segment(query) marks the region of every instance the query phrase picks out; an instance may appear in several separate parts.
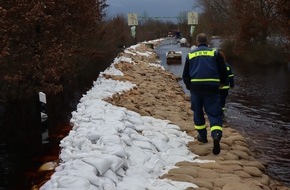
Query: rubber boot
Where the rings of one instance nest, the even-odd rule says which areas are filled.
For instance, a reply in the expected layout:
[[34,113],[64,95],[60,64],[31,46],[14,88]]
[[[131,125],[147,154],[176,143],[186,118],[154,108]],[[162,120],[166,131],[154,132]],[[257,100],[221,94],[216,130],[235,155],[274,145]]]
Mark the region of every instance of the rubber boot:
[[213,139],[213,149],[212,151],[214,155],[218,155],[220,152],[220,141],[222,137],[222,131],[218,130],[215,130],[211,132],[211,135]]
[[198,135],[197,138],[199,142],[206,143],[208,142],[207,137],[207,130],[206,129],[202,129],[200,130],[196,130],[198,131]]

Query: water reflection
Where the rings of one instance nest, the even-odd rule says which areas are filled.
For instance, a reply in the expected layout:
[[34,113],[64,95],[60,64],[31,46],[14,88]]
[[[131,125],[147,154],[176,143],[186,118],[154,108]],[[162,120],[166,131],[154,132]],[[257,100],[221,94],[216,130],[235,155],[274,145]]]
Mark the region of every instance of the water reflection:
[[[290,186],[290,144],[288,140],[290,133],[290,74],[290,67],[258,67],[244,63],[233,62],[231,63],[235,76],[235,88],[230,91],[227,104],[226,121],[230,126],[240,131],[249,142],[250,147],[260,161],[267,165],[267,171],[269,175],[281,181]],[[167,39],[163,44],[156,49],[159,56],[165,69],[173,73],[177,76],[181,77],[185,58],[190,49],[181,47],[176,43],[171,43],[172,39]],[[182,65],[167,65],[165,54],[168,50],[182,51],[183,54]],[[185,88],[182,81],[180,83],[188,95],[189,93]]]
[[[290,77],[285,71],[283,67],[276,68],[268,67],[259,68],[251,67],[243,67],[241,63],[236,63],[233,67],[235,71],[236,81],[236,87],[231,92],[228,104],[228,123],[244,133],[249,139],[251,143],[251,147],[256,154],[262,161],[268,165],[267,172],[273,177],[283,181],[290,186],[290,144],[287,142],[290,134],[290,98],[289,100],[290,88],[289,83]],[[232,116],[237,112],[240,112],[239,117]]]

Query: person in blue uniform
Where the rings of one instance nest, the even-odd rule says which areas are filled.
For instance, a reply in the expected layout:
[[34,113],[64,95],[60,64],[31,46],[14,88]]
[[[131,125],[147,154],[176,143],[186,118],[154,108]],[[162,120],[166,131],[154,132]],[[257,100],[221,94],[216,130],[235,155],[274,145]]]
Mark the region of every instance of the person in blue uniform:
[[225,111],[225,107],[226,101],[229,91],[230,88],[234,88],[234,75],[231,67],[226,61],[225,55],[221,52],[221,54],[223,57],[225,61],[226,66],[228,75],[228,84],[222,87],[220,91],[221,97],[221,105],[223,112]]
[[204,115],[206,113],[208,117],[210,125],[211,135],[213,139],[213,148],[212,150],[213,154],[218,155],[220,152],[220,141],[222,137],[223,112],[221,106],[220,89],[224,86],[228,84],[228,76],[226,67],[224,59],[221,55],[218,50],[208,47],[208,38],[205,33],[201,33],[196,36],[196,40],[198,47],[192,51],[187,55],[184,67],[182,78],[185,85],[188,90],[190,90],[191,99],[191,108],[193,111],[194,115],[193,119],[195,127],[198,133],[197,140],[203,143],[208,143],[207,134],[207,128]]

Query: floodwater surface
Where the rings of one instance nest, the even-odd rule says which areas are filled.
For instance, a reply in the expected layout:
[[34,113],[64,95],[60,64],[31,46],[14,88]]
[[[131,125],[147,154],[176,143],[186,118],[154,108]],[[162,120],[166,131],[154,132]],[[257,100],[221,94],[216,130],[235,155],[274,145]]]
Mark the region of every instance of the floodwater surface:
[[[231,62],[231,64],[235,77],[235,87],[230,90],[226,107],[226,121],[228,125],[237,130],[248,140],[250,148],[258,159],[267,167],[266,171],[268,175],[290,186],[290,145],[289,141],[290,133],[290,65],[282,67],[268,67],[250,66],[246,63]],[[166,69],[181,78],[182,75],[185,59],[188,52],[190,52],[190,48],[182,47],[175,42],[174,38],[167,38],[160,46],[156,48],[157,53],[160,58],[161,63]],[[166,52],[170,50],[182,51],[182,63],[175,65],[166,65]],[[188,95],[189,91],[185,89],[183,82],[180,80],[180,84]]]

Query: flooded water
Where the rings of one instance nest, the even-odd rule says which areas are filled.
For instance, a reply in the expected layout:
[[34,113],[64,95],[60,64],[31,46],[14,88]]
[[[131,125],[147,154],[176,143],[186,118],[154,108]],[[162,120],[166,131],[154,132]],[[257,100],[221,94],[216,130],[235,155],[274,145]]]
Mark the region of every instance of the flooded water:
[[[290,186],[290,145],[289,141],[290,133],[290,65],[285,67],[259,67],[249,66],[245,63],[236,63],[231,63],[235,76],[235,85],[234,89],[230,90],[226,108],[226,122],[233,128],[239,131],[248,141],[251,149],[259,160],[267,166],[267,173],[274,178]],[[156,50],[160,58],[165,69],[173,73],[177,76],[181,77],[182,75],[185,58],[190,48],[181,47],[172,38],[164,41]],[[183,56],[181,65],[166,65],[166,52],[170,50],[182,51]],[[189,94],[189,91],[185,89],[182,80],[180,83],[183,87],[186,93]]]
[[286,183],[290,186],[290,145],[289,141],[290,133],[290,88],[289,84],[290,80],[290,69],[286,68],[262,68],[258,69],[251,67],[245,68],[240,66],[240,64],[235,64],[233,67],[235,74],[236,87],[230,91],[230,95],[228,101],[228,105],[227,122],[232,126],[242,132],[246,138],[248,138],[251,144],[250,145],[257,157],[267,164],[267,170],[270,175]]

